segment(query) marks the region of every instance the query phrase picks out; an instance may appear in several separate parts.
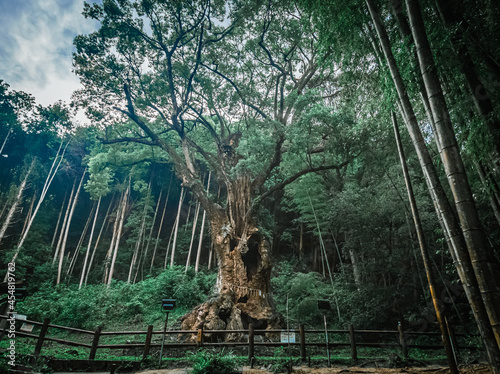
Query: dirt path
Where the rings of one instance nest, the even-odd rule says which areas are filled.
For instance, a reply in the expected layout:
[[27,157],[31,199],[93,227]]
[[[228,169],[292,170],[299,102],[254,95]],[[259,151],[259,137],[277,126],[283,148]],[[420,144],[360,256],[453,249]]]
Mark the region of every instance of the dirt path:
[[[343,373],[347,374],[360,373],[389,374],[404,373],[416,373],[425,374],[430,373],[449,374],[449,368],[435,365],[437,366],[432,366],[409,368],[367,368],[342,366],[330,368],[320,368],[298,367],[294,367],[292,373],[295,374],[332,374]],[[485,365],[472,365],[470,366],[460,366],[460,374],[491,374],[490,368]],[[136,372],[136,374],[189,374],[190,369],[164,369],[160,370],[151,370]],[[263,369],[251,369],[248,367],[243,367],[243,374],[271,374],[271,372]]]

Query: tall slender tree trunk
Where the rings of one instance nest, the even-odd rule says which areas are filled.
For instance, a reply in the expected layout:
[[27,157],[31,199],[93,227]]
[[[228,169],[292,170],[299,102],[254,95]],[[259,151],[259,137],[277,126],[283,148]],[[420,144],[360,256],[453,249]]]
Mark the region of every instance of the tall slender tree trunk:
[[36,162],[36,158],[34,158],[31,163],[19,187],[18,192],[14,200],[0,229],[0,244],[4,237],[7,230],[13,218],[18,207],[22,200],[23,191],[25,190],[27,182],[31,173]]
[[484,188],[485,188],[492,210],[495,216],[497,222],[500,227],[500,191],[497,190],[497,186],[495,182],[490,180],[485,169],[483,165],[476,161],[475,166]]
[[27,228],[21,238],[15,253],[13,257],[10,262],[14,264],[28,234],[39,209],[54,178],[61,165],[66,149],[69,143],[69,140],[66,144],[63,149],[63,143],[62,140],[55,158],[54,159],[43,187],[42,192],[39,199],[36,207],[28,223]]
[[0,155],[2,155],[4,148],[10,135],[13,131],[12,127],[11,129],[10,127],[9,129],[0,149]]
[[85,175],[86,175],[86,171],[84,171],[80,180],[79,185],[76,191],[75,196],[71,205],[71,210],[70,210],[61,246],[59,254],[59,258],[58,273],[56,283],[58,285],[61,281],[63,262],[67,241],[68,236],[69,234],[69,230],[72,219],[81,189]]
[[85,256],[82,269],[81,275],[79,283],[79,289],[81,289],[84,279],[84,275],[86,274],[87,264],[89,256],[91,249],[93,237],[98,216],[102,197],[100,196],[98,200],[93,221],[89,239]]
[[172,178],[171,178],[169,182],[169,184],[167,194],[165,201],[165,203],[162,214],[159,227],[158,228],[157,236],[155,242],[155,244],[151,261],[150,270],[151,275],[152,271],[159,241],[160,236],[163,226],[164,219],[166,210],[168,205],[168,201],[170,193]]
[[68,279],[70,278],[72,274],[79,255],[80,250],[87,233],[89,227],[92,220],[92,217],[94,213],[95,207],[96,209],[96,204],[94,203],[83,230],[77,245],[74,252],[66,273]]
[[192,203],[188,202],[188,210],[186,220],[184,226],[184,231],[188,230],[187,229],[188,223],[189,225],[189,220],[191,212],[191,204]]
[[[92,255],[91,255],[88,267],[88,270],[86,271],[84,283],[86,285],[88,281],[88,277],[91,270],[94,259],[100,240],[102,234],[107,231],[107,227],[109,226],[109,218],[110,212],[114,202],[115,195],[114,193],[112,197],[101,226],[96,242],[92,251]],[[104,230],[104,227],[106,227],[106,230]]]
[[299,261],[302,260],[303,254],[303,223],[300,224],[299,242]]
[[157,215],[160,205],[162,194],[162,190],[160,190],[159,196],[157,201],[153,218],[147,241],[146,247],[144,251],[143,257],[141,265],[141,275],[143,278],[144,270],[144,265],[146,261],[149,250],[149,249],[151,242],[154,228],[156,223]]
[[[195,266],[195,273],[198,273],[199,269],[199,265],[201,254],[202,243],[203,239],[204,229],[206,216],[206,212],[204,208],[202,219],[202,222],[199,237],[199,241],[197,251]],[[211,174],[209,171],[209,174],[207,184],[207,194],[210,188]],[[218,191],[218,197],[220,193],[220,188]],[[209,260],[211,260],[211,256],[210,255]]]
[[482,83],[467,46],[467,42],[462,33],[462,28],[461,21],[454,10],[457,5],[447,0],[437,0],[439,12],[444,25],[452,32],[451,42],[457,56],[457,60],[460,64],[461,69],[465,78],[472,100],[478,113],[483,119],[493,140],[494,161],[498,167],[500,164],[500,120],[488,118],[494,110],[494,106],[487,89]]
[[192,250],[197,224],[200,208],[201,203],[200,205],[199,201],[197,204],[193,221],[192,232],[189,249],[187,257],[186,264],[185,272],[187,272],[188,268],[189,268]]
[[181,191],[181,195],[180,195],[178,208],[176,221],[175,224],[175,229],[172,247],[171,257],[170,264],[170,268],[172,268],[174,264],[174,259],[176,247],[178,230],[180,219],[180,215],[185,193],[184,187],[182,187]]
[[376,29],[379,40],[390,71],[391,76],[397,91],[403,116],[414,146],[432,199],[446,240],[476,321],[492,368],[497,368],[500,361],[500,351],[496,343],[492,328],[489,322],[485,306],[483,302],[462,232],[452,210],[433,164],[417,121],[406,90],[390,46],[390,42],[379,15],[372,0],[365,0]]
[[[479,218],[460,153],[447,105],[440,84],[430,47],[425,30],[419,3],[417,0],[407,0],[407,9],[411,28],[414,38],[421,72],[427,92],[436,128],[436,136],[439,140],[438,145],[441,158],[454,199],[459,219],[477,280],[497,343],[500,348],[500,283],[498,279],[499,265],[495,263]],[[500,360],[497,365],[500,372]]]
[[[144,217],[143,232],[141,242],[141,246],[139,254],[138,261],[133,281],[135,283],[140,270],[143,276],[143,264],[145,260],[146,253],[151,237],[146,240],[146,227],[145,229],[146,221],[146,211]],[[157,209],[155,209],[155,213],[151,227],[152,230],[156,217],[156,213]],[[148,205],[151,198],[151,189],[148,192]],[[152,233],[151,229],[149,233]]]
[[65,230],[68,220],[69,213],[71,209],[72,202],[76,187],[76,181],[77,179],[75,178],[73,185],[67,205],[65,214],[59,235],[58,243],[57,243],[53,258],[52,265],[54,265],[59,256],[59,251],[61,247],[64,236]]
[[177,224],[177,218],[176,218],[171,229],[166,251],[164,263],[164,270],[166,270],[169,256],[170,252],[171,245],[173,236],[175,231],[175,228]]
[[118,227],[120,219],[121,209],[124,201],[125,191],[123,191],[116,210],[116,214],[115,219],[113,224],[112,239],[104,260],[104,264],[103,283],[107,284],[109,276],[109,269],[114,250],[115,244],[117,237]]
[[51,243],[51,248],[53,248],[55,243],[56,238],[59,231],[59,225],[61,222],[62,215],[64,211],[64,207],[66,203],[67,191],[66,192],[62,202],[60,211],[58,217],[55,227],[54,232]]
[[214,250],[213,245],[212,243],[209,247],[208,263],[207,269],[210,271],[211,270],[212,262],[215,261],[214,258]]
[[139,230],[139,235],[135,244],[134,251],[129,269],[129,275],[128,273],[127,283],[131,282],[133,270],[137,262],[137,259],[140,258],[140,251],[141,247],[144,248],[142,245],[144,236],[145,225],[146,219],[147,209],[149,205],[149,201],[151,192],[151,179],[148,185],[148,190],[143,210],[141,217],[141,222]]
[[445,320],[445,317],[442,310],[442,302],[438,297],[434,272],[432,266],[417,206],[403,148],[395,114],[396,113],[392,112],[392,119],[398,151],[405,181],[409,201],[413,219],[423,262],[427,277],[430,293],[432,298],[437,320],[441,333],[441,335],[451,373],[458,374],[458,369]]
[[129,177],[128,185],[123,198],[122,205],[119,217],[119,221],[117,231],[113,253],[107,281],[108,287],[110,286],[112,281],[116,259],[120,242],[123,226],[125,219],[125,214],[128,203],[129,193],[130,195],[130,189],[131,177]]
[[20,241],[27,229],[30,221],[33,214],[33,210],[35,202],[37,199],[37,191],[34,191],[31,201],[31,202],[28,209],[21,232],[21,235],[18,243],[17,246],[19,246]]

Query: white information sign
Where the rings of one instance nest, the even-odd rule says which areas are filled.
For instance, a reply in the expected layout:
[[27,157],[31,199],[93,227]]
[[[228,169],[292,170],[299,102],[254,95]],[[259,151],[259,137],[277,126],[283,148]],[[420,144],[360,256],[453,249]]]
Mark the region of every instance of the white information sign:
[[295,334],[294,330],[290,330],[290,332],[284,331],[281,332],[281,343],[294,343],[296,342],[295,338]]
[[27,320],[27,316],[26,315],[16,314],[14,316],[16,320]]
[[28,332],[32,332],[34,327],[34,325],[25,323],[23,323],[20,329],[20,331]]

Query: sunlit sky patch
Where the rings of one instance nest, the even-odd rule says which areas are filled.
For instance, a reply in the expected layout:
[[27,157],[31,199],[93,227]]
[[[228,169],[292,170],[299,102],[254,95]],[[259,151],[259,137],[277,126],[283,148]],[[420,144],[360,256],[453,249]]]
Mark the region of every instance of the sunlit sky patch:
[[[79,87],[79,80],[72,72],[72,64],[73,40],[76,35],[94,31],[98,27],[95,21],[86,19],[82,16],[83,0],[0,0],[0,78],[10,85],[13,90],[22,91],[33,94],[38,104],[49,105],[59,100],[69,102],[72,92]],[[86,1],[91,3],[96,1]]]

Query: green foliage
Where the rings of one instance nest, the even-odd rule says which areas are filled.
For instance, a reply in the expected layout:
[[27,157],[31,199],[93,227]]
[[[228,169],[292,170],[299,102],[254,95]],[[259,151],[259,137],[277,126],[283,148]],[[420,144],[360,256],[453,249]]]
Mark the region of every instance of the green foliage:
[[19,303],[19,312],[28,315],[30,319],[39,320],[48,317],[55,323],[80,328],[94,329],[98,325],[104,326],[121,321],[133,321],[147,323],[153,323],[162,319],[160,308],[160,302],[162,298],[168,297],[177,298],[177,312],[181,313],[205,300],[206,296],[210,294],[215,282],[215,274],[199,273],[195,275],[193,271],[184,272],[184,268],[179,266],[166,270],[155,278],[148,278],[141,282],[134,284],[118,281],[113,282],[109,288],[105,285],[88,285],[79,290],[74,286],[59,285],[55,287],[48,283],[41,286],[39,291],[30,296],[23,302]]
[[277,307],[280,313],[286,317],[287,295],[289,307],[288,314],[290,320],[311,325],[316,325],[321,323],[322,317],[317,308],[317,300],[327,298],[331,293],[331,286],[323,280],[319,273],[314,272],[300,273],[295,271],[290,263],[284,261],[279,264],[280,272],[278,276],[273,277],[272,284],[274,291],[274,297],[277,303]]
[[206,350],[201,350],[192,356],[193,366],[192,374],[235,374],[240,372],[237,368],[236,357],[232,353],[228,353],[223,350],[219,352]]
[[[336,274],[333,288],[329,281],[316,272],[301,273],[297,271],[291,263],[284,261],[278,265],[279,271],[277,275],[271,279],[278,311],[285,317],[287,312],[286,307],[288,296],[288,315],[292,324],[301,323],[311,326],[321,326],[323,319],[323,312],[317,309],[317,301],[321,299],[329,300],[332,308],[327,317],[331,324],[343,329],[348,324],[352,324],[357,328],[395,328],[399,317],[398,309],[406,300],[403,292],[394,287],[380,288],[369,284],[356,286],[348,275]],[[342,319],[338,320],[338,309]],[[405,306],[411,310],[411,306]]]
[[290,357],[285,348],[284,347],[280,347],[275,349],[274,354],[274,359],[273,363],[270,368],[270,371],[275,374],[289,372],[288,370],[289,368],[299,364],[300,359],[296,357]]

